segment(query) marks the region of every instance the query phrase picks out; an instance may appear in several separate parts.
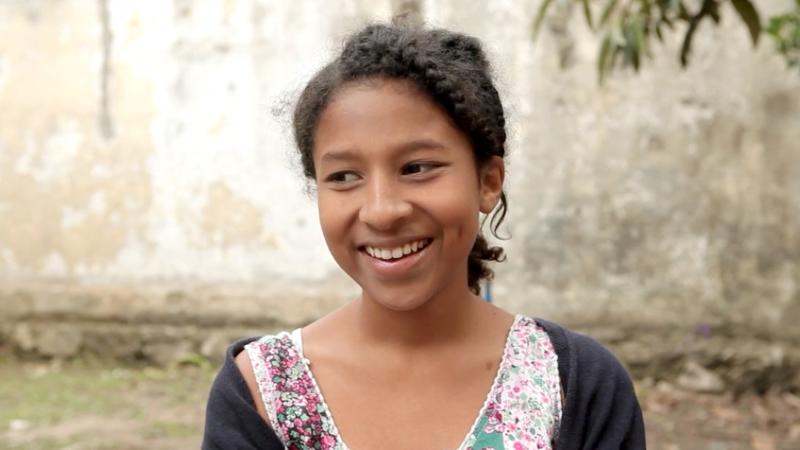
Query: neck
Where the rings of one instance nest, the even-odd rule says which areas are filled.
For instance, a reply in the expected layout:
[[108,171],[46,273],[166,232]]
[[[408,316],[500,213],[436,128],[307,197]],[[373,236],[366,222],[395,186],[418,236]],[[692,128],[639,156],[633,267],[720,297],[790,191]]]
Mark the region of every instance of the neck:
[[470,291],[465,284],[438,293],[435,297],[430,299],[423,305],[411,311],[394,311],[366,298],[364,294],[352,304],[356,328],[364,342],[373,342],[379,346],[408,350],[445,344],[462,339],[472,331],[478,330],[481,318],[491,306]]

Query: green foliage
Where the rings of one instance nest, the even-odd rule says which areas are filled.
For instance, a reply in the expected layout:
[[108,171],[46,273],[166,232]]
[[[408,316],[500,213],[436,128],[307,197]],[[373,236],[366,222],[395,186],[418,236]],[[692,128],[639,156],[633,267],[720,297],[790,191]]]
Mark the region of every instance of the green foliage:
[[[601,5],[599,1],[581,0],[542,0],[533,23],[533,35],[537,35],[553,3],[576,4],[582,9],[585,21],[592,30],[603,34],[600,46],[597,65],[598,78],[601,83],[615,68],[628,67],[639,70],[645,58],[651,58],[651,44],[654,40],[663,41],[665,33],[675,30],[677,24],[686,24],[679,56],[682,66],[686,67],[689,63],[693,39],[700,24],[706,19],[717,25],[720,21],[720,11],[724,3],[729,3],[747,30],[754,46],[758,44],[760,35],[764,31],[771,35],[777,44],[779,52],[785,56],[791,66],[800,66],[800,0],[796,0],[795,11],[770,18],[766,27],[762,26],[759,12],[750,0],[702,0],[698,2],[687,2],[683,0],[604,0]],[[595,20],[595,12],[600,12],[599,20]]]
[[761,29],[761,24],[758,12],[749,0],[732,0],[732,3],[737,12],[747,27],[754,45],[757,44]]
[[782,54],[790,67],[800,68],[800,0],[795,0],[795,10],[784,14],[771,17],[768,22],[765,31],[772,37],[775,42],[778,52]]

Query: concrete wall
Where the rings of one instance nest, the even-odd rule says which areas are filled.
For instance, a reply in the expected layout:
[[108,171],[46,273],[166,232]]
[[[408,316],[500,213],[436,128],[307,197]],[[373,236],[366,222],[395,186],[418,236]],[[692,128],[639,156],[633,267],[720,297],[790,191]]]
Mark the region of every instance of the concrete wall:
[[[138,337],[143,324],[155,330],[127,353],[163,360],[142,349],[184,339],[200,345],[213,328],[228,336],[307,322],[357,293],[329,256],[318,228],[313,197],[308,196],[293,154],[288,125],[290,106],[306,78],[336,49],[343,35],[368,20],[386,20],[404,1],[177,0],[173,1],[40,0],[0,2],[0,331],[14,347],[46,354],[65,353],[46,344],[67,333],[47,331],[77,323],[74,352],[89,348],[104,326]],[[747,341],[741,358],[757,358],[767,346],[777,345],[781,355],[771,369],[800,359],[791,349],[800,339],[800,173],[800,74],[788,70],[766,39],[753,52],[744,26],[725,8],[721,27],[702,26],[697,36],[690,68],[682,71],[677,61],[680,35],[669,36],[640,74],[616,73],[603,88],[596,83],[595,61],[599,39],[586,30],[579,11],[562,10],[548,20],[535,43],[529,29],[539,2],[425,0],[419,10],[427,22],[469,32],[483,39],[494,63],[512,128],[509,189],[508,262],[498,265],[493,291],[496,301],[512,310],[555,319],[593,332],[643,371],[657,359],[669,360],[693,345],[714,361],[730,339]],[[757,1],[763,13],[788,9],[793,1]]]

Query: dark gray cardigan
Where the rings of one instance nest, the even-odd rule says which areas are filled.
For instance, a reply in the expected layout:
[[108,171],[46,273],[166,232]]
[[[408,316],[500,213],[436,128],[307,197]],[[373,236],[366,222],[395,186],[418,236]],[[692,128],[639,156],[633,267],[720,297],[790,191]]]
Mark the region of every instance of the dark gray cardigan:
[[[555,444],[555,450],[636,450],[645,449],[645,433],[642,415],[630,378],[621,364],[610,352],[590,337],[576,333],[551,322],[535,319],[548,334],[557,354],[561,384],[565,394],[558,440]],[[256,410],[254,400],[234,360],[243,347],[257,338],[248,338],[237,342],[228,348],[223,366],[212,385],[207,406],[202,450],[283,450],[284,446],[273,431],[263,420]]]

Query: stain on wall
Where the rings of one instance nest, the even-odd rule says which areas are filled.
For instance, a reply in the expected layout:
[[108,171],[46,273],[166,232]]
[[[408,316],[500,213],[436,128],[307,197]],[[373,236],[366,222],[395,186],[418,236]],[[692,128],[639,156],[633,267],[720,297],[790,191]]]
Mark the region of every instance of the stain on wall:
[[[0,26],[11,39],[0,40],[0,277],[8,283],[59,278],[72,282],[241,284],[255,287],[278,280],[307,289],[310,295],[329,295],[314,288],[319,280],[344,279],[326,249],[294,155],[288,117],[291,104],[307,78],[337,47],[342,36],[367,20],[387,19],[402,2],[251,1],[95,2],[63,1],[0,3]],[[509,180],[508,262],[496,266],[495,300],[512,310],[572,321],[694,327],[698,323],[735,324],[775,332],[800,320],[800,79],[766,44],[754,51],[734,14],[726,10],[721,25],[698,34],[691,67],[681,70],[676,57],[680,36],[669,36],[640,74],[616,73],[602,89],[596,82],[597,39],[568,7],[532,41],[529,27],[539,2],[413,2],[427,21],[480,36],[493,62],[511,125]],[[771,9],[786,3],[764,0]]]
[[4,32],[16,38],[0,41],[0,53],[9,64],[0,93],[3,117],[0,121],[0,144],[3,150],[0,172],[0,267],[9,272],[67,275],[75,267],[100,267],[112,261],[130,236],[136,233],[150,202],[151,194],[145,164],[153,148],[146,124],[153,111],[151,81],[137,77],[120,64],[114,68],[114,80],[108,87],[116,98],[113,112],[124,125],[117,130],[117,136],[110,140],[98,125],[100,73],[95,58],[99,52],[97,19],[80,8],[70,8],[66,3],[56,2],[37,13],[35,20],[22,11],[3,11]]
[[251,202],[233,192],[229,186],[220,180],[210,185],[207,194],[206,203],[203,208],[202,229],[206,237],[204,241],[213,244],[227,246],[239,244],[244,245],[260,244],[265,245],[275,245],[274,238],[264,234],[262,216],[262,210]]

